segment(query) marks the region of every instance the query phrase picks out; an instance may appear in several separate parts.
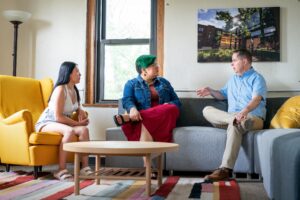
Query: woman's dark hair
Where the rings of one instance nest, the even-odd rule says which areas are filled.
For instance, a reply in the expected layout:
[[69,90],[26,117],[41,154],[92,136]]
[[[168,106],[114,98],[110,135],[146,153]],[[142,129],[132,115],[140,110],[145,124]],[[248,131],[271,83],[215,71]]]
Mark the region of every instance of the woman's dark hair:
[[[77,65],[76,63],[68,61],[66,61],[62,63],[60,67],[59,72],[58,78],[56,82],[52,92],[53,92],[56,87],[60,85],[68,84],[70,80],[70,76],[72,72]],[[78,89],[75,84],[74,87],[74,88],[76,92],[78,102],[80,102],[80,97]],[[53,94],[51,94],[48,101],[49,101],[52,95]]]

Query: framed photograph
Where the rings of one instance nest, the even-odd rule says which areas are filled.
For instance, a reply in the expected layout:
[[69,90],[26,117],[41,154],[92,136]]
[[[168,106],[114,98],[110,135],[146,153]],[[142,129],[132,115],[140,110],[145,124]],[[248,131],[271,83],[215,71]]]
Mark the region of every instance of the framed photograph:
[[248,49],[253,55],[253,61],[280,61],[280,7],[262,7],[260,8],[237,8],[215,9],[198,9],[198,62],[230,62],[232,53],[235,49]]

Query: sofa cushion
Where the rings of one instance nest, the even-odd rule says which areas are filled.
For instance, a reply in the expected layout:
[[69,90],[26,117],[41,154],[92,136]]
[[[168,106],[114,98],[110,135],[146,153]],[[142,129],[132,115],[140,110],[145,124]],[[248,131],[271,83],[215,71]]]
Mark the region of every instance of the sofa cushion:
[[264,122],[264,129],[268,129],[270,127],[270,123],[272,119],[275,115],[277,112],[277,111],[281,106],[288,98],[289,97],[274,97],[270,98],[267,98],[266,108],[267,112],[266,114],[266,118]]
[[289,98],[279,109],[276,114],[273,118],[270,125],[270,128],[299,128],[300,126],[300,96],[294,96],[296,97]]
[[[173,136],[174,142],[180,145],[178,152],[167,153],[166,160],[166,170],[191,171],[212,171],[220,166],[226,142],[226,130],[210,127],[190,126],[192,127],[178,127],[173,130]],[[240,172],[253,173],[253,164],[252,160],[253,156],[253,133],[251,132],[244,137],[243,136],[242,147],[239,153],[238,159],[234,168],[234,172]]]
[[219,109],[226,111],[227,109],[227,101],[221,101],[213,99],[205,98],[180,98],[180,100],[182,104],[180,111],[180,116],[177,122],[177,127],[190,126],[199,126],[212,127],[212,126],[203,116],[202,110],[207,106],[213,106]]

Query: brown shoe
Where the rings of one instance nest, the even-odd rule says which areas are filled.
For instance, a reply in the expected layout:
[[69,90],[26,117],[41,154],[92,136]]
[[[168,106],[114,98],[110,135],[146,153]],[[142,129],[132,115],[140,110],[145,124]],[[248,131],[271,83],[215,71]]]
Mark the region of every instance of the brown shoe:
[[220,168],[216,170],[211,174],[204,177],[205,180],[214,181],[228,180],[230,176],[232,170],[228,168],[223,167],[221,168]]

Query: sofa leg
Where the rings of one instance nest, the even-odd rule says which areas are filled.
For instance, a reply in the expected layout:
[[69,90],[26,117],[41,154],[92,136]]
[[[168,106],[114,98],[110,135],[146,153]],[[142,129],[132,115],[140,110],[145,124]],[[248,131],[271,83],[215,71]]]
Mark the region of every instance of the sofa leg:
[[247,179],[250,180],[252,179],[252,177],[250,173],[247,173]]
[[39,167],[41,166],[34,166],[34,178],[37,179],[38,177]]
[[236,179],[236,173],[232,172],[232,178],[235,179]]
[[10,170],[10,164],[6,164],[6,172],[9,172]]
[[41,172],[42,172],[42,166],[38,166],[38,171]]

